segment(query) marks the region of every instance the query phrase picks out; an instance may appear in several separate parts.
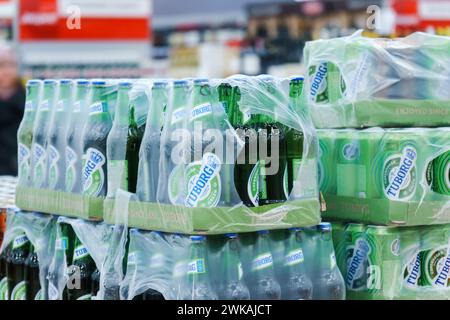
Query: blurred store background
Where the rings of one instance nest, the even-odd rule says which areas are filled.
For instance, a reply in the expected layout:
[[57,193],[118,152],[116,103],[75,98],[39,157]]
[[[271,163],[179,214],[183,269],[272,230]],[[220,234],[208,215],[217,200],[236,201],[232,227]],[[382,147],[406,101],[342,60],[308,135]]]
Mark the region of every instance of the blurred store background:
[[[231,1],[211,0],[0,0],[0,42],[8,42],[18,53],[18,65],[22,78],[101,77],[178,77],[191,76],[222,77],[237,73],[253,74],[268,73],[282,76],[301,72],[302,49],[306,41],[347,35],[364,28],[366,35],[392,37],[405,35],[418,30],[450,36],[450,0],[235,0]],[[368,22],[374,19],[375,28],[368,28]]]

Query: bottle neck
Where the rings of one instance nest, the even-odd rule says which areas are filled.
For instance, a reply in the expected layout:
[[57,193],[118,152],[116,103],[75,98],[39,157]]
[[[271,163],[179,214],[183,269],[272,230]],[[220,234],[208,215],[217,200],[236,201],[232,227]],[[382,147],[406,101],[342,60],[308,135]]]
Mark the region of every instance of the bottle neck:
[[188,262],[188,276],[191,278],[195,278],[199,283],[200,281],[204,282],[208,281],[208,272],[206,262],[207,264],[206,250],[204,242],[195,242],[191,244],[190,258]]
[[289,95],[290,97],[291,107],[294,111],[299,112],[301,109],[302,100],[303,88],[303,81],[292,81],[290,84],[290,90]]
[[327,231],[323,231],[317,238],[318,243],[317,244],[317,256],[319,260],[318,268],[322,270],[331,270],[335,268],[336,262],[334,253],[334,249],[331,236],[331,232]]
[[129,121],[131,117],[130,115],[130,111],[129,88],[122,88],[120,89],[119,89],[117,106],[116,111],[116,113],[114,119],[114,124],[120,126],[124,126],[129,125]]
[[238,281],[241,279],[242,275],[241,263],[239,257],[239,253],[238,248],[239,244],[237,239],[229,239],[226,244],[226,249],[224,256],[224,261],[225,277],[226,281]]
[[163,116],[162,118],[163,110],[167,103],[167,92],[165,88],[156,88],[158,89],[153,89],[152,94],[152,98],[151,109],[149,113],[149,122],[152,128],[161,128],[163,124]]

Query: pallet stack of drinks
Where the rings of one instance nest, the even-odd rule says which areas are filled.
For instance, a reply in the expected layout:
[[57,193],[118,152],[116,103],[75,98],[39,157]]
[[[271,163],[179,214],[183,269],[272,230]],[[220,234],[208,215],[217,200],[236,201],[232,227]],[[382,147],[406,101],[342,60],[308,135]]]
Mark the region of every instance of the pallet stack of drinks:
[[309,43],[305,51],[309,71],[308,86],[311,110],[319,137],[319,184],[327,207],[322,217],[336,221],[333,225],[337,260],[346,282],[348,299],[450,299],[450,293],[450,98],[450,38],[417,33],[403,39],[369,39],[358,35]]
[[303,78],[279,79],[264,75],[256,77],[236,76],[219,80],[197,79],[169,80],[33,80],[28,82],[25,114],[18,133],[19,147],[19,183],[16,194],[17,209],[8,212],[6,239],[1,247],[0,276],[8,282],[2,298],[17,299],[140,299],[149,300],[172,299],[341,299],[345,297],[344,281],[336,264],[330,224],[321,223],[317,181],[317,136],[304,105]]

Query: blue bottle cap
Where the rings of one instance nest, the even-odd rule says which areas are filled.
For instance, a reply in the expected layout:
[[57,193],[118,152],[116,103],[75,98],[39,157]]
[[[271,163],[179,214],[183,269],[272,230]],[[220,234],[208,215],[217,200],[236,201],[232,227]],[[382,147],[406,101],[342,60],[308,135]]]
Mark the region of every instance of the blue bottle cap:
[[92,85],[97,86],[102,86],[106,85],[106,81],[102,80],[94,80],[93,82],[92,80]]
[[177,80],[173,81],[173,84],[176,86],[183,86],[188,85],[188,81],[186,80]]
[[319,224],[318,227],[321,231],[331,231],[331,223],[325,222],[323,222]]
[[206,240],[206,237],[204,236],[198,235],[196,236],[192,236],[190,237],[191,241],[193,241],[197,242]]
[[131,87],[133,84],[133,82],[128,80],[124,80],[120,81],[118,85],[121,87]]
[[51,85],[49,84],[53,85],[56,84],[56,80],[52,79],[46,79],[45,81],[44,79],[44,84],[48,84]]
[[35,79],[31,79],[27,81],[27,84],[28,86],[33,85],[37,85],[41,84],[41,80]]
[[260,230],[256,232],[259,234],[269,234],[269,231],[267,230]]
[[293,75],[290,79],[290,81],[304,81],[305,77],[304,79],[304,76],[298,75],[294,76]]
[[167,86],[168,82],[167,84],[167,81],[163,80],[157,80],[159,81],[155,81],[153,84],[153,87],[163,87]]
[[209,80],[205,78],[198,78],[194,79],[194,84],[207,84]]
[[76,82],[77,85],[88,85],[90,83],[89,80],[83,79],[77,79]]
[[60,84],[71,84],[73,81],[70,79],[61,79],[59,80]]
[[231,238],[229,239],[237,238],[238,234],[237,236],[237,233],[229,233],[224,235],[226,236],[224,237]]

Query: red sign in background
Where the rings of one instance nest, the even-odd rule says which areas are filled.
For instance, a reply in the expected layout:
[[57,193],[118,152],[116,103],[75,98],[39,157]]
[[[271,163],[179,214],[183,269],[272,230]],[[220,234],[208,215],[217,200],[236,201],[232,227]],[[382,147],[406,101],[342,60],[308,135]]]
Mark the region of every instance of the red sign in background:
[[[450,27],[450,13],[448,9],[450,6],[450,0],[391,0],[391,5],[397,15],[397,30],[409,29],[418,30],[425,30],[429,27],[439,28],[440,27]],[[439,18],[431,18],[428,16],[424,16],[424,13],[420,11],[421,4],[423,8],[428,6],[430,11],[434,11]]]
[[[83,18],[83,9],[81,6],[80,25],[80,29],[73,28],[75,20],[60,13],[58,6],[58,0],[19,0],[19,23],[20,41],[24,42],[37,41],[128,41],[149,41],[151,36],[150,29],[150,12],[145,15],[127,16],[121,17],[119,12],[109,17],[104,15],[97,17],[90,15]],[[114,5],[114,0],[110,0],[110,4]]]

